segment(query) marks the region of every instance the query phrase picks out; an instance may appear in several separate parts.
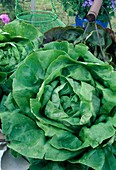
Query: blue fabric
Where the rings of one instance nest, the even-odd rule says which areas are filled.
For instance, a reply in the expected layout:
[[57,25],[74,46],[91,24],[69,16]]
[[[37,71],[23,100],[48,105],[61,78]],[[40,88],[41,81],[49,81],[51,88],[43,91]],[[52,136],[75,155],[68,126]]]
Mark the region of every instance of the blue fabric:
[[[89,21],[86,19],[81,19],[77,17],[79,16],[76,16],[75,19],[75,25],[78,26],[85,27],[85,24]],[[108,26],[108,23],[106,22],[103,23],[103,22],[96,20],[96,23],[100,25],[105,28]]]

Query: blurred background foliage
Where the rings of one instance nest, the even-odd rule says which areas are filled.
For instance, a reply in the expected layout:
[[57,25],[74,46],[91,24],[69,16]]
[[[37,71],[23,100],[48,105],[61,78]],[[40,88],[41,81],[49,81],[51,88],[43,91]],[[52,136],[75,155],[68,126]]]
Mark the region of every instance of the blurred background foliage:
[[[16,0],[0,0],[0,14],[6,13],[7,14],[8,14],[11,20],[11,21],[15,19],[16,18],[15,15]],[[53,0],[56,12],[58,15],[59,19],[67,25],[71,25],[75,23],[75,18],[73,15],[72,17],[67,14],[63,9],[63,8],[58,0]],[[52,8],[51,1],[49,0],[35,0],[35,10],[51,10]],[[30,4],[31,0],[18,0],[18,5],[19,3],[18,10],[21,11],[26,10],[30,10]],[[111,22],[113,30],[116,32],[116,12],[115,15],[112,19]]]
[[15,19],[15,0],[0,0],[0,14],[1,14],[5,13],[9,15],[10,19],[13,20]]

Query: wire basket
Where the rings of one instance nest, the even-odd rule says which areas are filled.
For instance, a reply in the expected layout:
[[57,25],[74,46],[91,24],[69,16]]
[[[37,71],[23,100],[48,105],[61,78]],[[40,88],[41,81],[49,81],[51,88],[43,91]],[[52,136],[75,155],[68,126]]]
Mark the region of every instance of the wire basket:
[[20,1],[22,0],[16,0],[16,4],[15,8],[16,14],[16,19],[24,22],[32,24],[36,27],[43,33],[50,29],[54,27],[61,26],[65,26],[65,24],[61,21],[58,19],[58,16],[55,9],[53,0],[50,0],[51,6],[51,10],[47,11],[49,10],[38,10],[35,6],[35,1],[33,0],[28,1],[30,0],[28,0],[26,3],[26,5],[23,4],[24,0]]

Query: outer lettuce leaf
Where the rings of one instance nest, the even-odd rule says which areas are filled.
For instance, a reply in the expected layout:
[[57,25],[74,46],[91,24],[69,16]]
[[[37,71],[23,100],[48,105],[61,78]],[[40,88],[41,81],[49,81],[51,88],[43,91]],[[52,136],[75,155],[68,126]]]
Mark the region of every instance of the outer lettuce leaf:
[[105,149],[104,147],[105,159],[104,164],[102,170],[115,169],[116,165],[116,161],[115,157],[112,153],[112,151],[111,147],[106,147]]
[[20,22],[16,20],[13,21],[3,27],[3,31],[9,33],[10,35],[10,36],[14,37],[18,36],[32,40],[36,39],[38,35],[39,37],[41,34],[32,24],[28,24],[24,22]]
[[71,170],[69,169],[74,170],[78,170],[76,169],[81,170],[88,170],[88,167],[80,164],[72,164],[65,161],[66,162],[54,162],[42,160],[43,161],[39,160],[40,161],[34,160],[36,161],[33,161],[30,167],[30,170],[52,170],[50,169],[54,170],[58,169],[56,170]]
[[79,160],[73,159],[75,160],[71,160],[68,162],[77,163],[83,164],[96,170],[101,170],[101,169],[103,170],[108,169],[106,170],[112,169],[110,170],[115,169],[116,165],[116,160],[113,154],[112,153],[111,147],[109,146],[107,147],[100,149],[102,148],[100,148],[92,150],[89,150],[91,151],[85,153]]
[[81,136],[82,140],[88,142],[91,146],[91,147],[95,148],[100,145],[103,141],[115,135],[115,129],[109,121],[106,122],[108,123],[99,123],[95,125],[91,126],[91,128],[83,127],[80,133],[80,138]]
[[96,169],[101,170],[102,169],[104,162],[104,155],[103,150],[98,148],[99,149],[91,150],[87,152],[78,160],[72,160],[68,162],[76,163],[80,163],[92,168],[98,170]]

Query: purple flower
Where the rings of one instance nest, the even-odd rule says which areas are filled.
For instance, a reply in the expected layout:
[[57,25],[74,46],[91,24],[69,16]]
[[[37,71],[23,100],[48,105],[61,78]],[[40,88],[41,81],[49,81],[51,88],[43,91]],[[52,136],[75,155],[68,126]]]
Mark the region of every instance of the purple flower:
[[115,0],[111,0],[111,8],[115,9],[116,7],[116,1]]
[[88,6],[89,7],[93,4],[93,0],[85,0],[83,4],[81,5],[84,7]]
[[89,5],[91,6],[93,4],[93,0],[89,0]]
[[1,13],[0,18],[5,24],[8,24],[10,21],[10,19],[8,15],[6,14],[2,14]]

